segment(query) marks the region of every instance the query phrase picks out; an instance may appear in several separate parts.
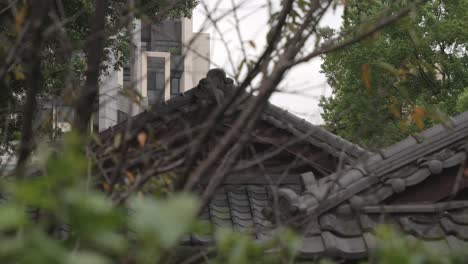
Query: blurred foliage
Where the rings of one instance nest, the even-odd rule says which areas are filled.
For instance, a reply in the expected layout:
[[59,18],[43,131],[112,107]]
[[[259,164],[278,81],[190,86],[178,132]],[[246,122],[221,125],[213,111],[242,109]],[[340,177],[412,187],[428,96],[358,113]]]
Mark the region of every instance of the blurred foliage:
[[[136,194],[123,206],[116,206],[103,192],[99,192],[89,187],[88,163],[82,151],[83,142],[75,134],[67,133],[64,137],[63,146],[58,148],[41,147],[31,168],[33,175],[21,181],[13,177],[3,177],[0,186],[0,194],[6,198],[0,201],[0,263],[35,263],[39,264],[64,263],[102,264],[107,263],[177,263],[198,255],[207,257],[199,260],[208,263],[276,263],[280,260],[285,263],[293,261],[299,246],[299,241],[295,235],[288,231],[281,232],[270,241],[258,244],[250,235],[222,229],[212,230],[197,219],[196,215],[200,205],[195,197],[183,193],[175,194],[165,193],[161,196]],[[211,247],[199,250],[189,247],[182,247],[180,239],[190,234],[213,234],[217,242]],[[265,255],[271,249],[275,251]]]
[[390,226],[382,226],[377,229],[376,234],[378,238],[378,245],[375,256],[378,263],[385,264],[391,264],[395,263],[404,264],[415,264],[419,263],[436,264],[451,264],[466,263],[466,256],[461,254],[463,252],[455,252],[452,254],[447,254],[443,252],[437,251],[437,249],[424,246],[420,241],[403,237],[392,230]]
[[[2,177],[0,187],[0,263],[35,264],[67,263],[71,264],[142,263],[201,263],[226,264],[249,263],[316,263],[301,259],[298,253],[302,242],[300,238],[288,229],[276,230],[268,240],[257,240],[250,234],[228,229],[213,229],[197,219],[197,212],[200,205],[195,197],[182,193],[165,193],[159,196],[143,194],[139,191],[122,206],[116,206],[106,194],[90,187],[89,164],[82,151],[83,141],[74,134],[66,133],[62,147],[41,147],[31,168],[31,176],[21,180],[14,177]],[[377,230],[378,243],[377,250],[369,262],[374,263],[406,263],[410,264],[429,263],[464,263],[462,257],[455,254],[447,256],[428,249],[414,240],[405,239],[393,232],[388,228],[384,227]],[[190,234],[214,237],[214,243],[203,247],[184,246],[182,239]],[[318,263],[334,263],[321,259]]]
[[[409,16],[385,28],[362,42],[325,56],[322,68],[332,89],[332,96],[321,100],[323,111],[322,116],[328,129],[337,134],[371,149],[376,149],[392,144],[413,133],[444,120],[445,116],[459,113],[463,109],[456,106],[458,97],[468,85],[468,27],[464,24],[468,13],[468,0],[434,0],[428,2],[420,8],[412,11]],[[384,14],[388,15],[413,2],[408,0],[396,1],[385,0],[367,1],[348,0],[345,10],[343,32],[351,32],[355,26],[365,28],[369,20],[371,24]],[[323,38],[328,39],[336,33],[328,28],[321,30]]]
[[460,95],[457,100],[456,106],[456,110],[459,112],[468,111],[468,88],[465,88],[464,92],[460,94]]

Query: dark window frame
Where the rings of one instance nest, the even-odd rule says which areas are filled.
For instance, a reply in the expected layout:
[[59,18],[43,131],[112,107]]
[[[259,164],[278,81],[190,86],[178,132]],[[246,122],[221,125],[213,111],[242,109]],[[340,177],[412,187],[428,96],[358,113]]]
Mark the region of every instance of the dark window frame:
[[[171,96],[175,95],[179,95],[180,93],[180,84],[181,78],[177,76],[171,76],[170,83],[170,92]],[[177,81],[176,85],[177,87],[177,89],[175,89],[174,81]]]

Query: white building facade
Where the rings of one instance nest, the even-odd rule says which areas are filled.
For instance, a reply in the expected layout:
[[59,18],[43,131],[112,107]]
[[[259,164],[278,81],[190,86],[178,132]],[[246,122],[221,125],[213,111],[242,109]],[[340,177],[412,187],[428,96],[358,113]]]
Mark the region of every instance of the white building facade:
[[[133,35],[133,52],[134,56],[133,65],[127,65],[123,68],[111,72],[101,78],[99,97],[98,128],[101,131],[131,116],[135,115],[157,103],[169,100],[173,96],[186,91],[196,86],[201,79],[205,77],[210,65],[210,36],[206,33],[194,33],[192,27],[192,21],[189,17],[176,20],[165,20],[156,24],[146,24],[136,19]],[[134,89],[139,97],[131,96],[128,89]],[[133,71],[134,77],[130,76]]]

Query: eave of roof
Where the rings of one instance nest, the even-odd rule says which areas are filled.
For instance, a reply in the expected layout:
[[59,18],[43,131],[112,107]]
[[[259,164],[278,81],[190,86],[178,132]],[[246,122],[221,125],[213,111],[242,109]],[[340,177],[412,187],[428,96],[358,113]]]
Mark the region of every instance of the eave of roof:
[[[369,203],[375,204],[379,202],[376,195],[371,200],[365,200],[356,195],[377,183],[388,181],[390,194],[412,184],[416,184],[432,174],[445,168],[451,167],[464,161],[466,157],[464,146],[468,137],[468,111],[451,119],[446,123],[435,126],[418,134],[409,137],[402,141],[371,155],[366,159],[343,171],[339,171],[321,179],[318,183],[305,187],[309,190],[303,196],[298,198],[301,209],[307,213],[321,214],[347,201],[363,206]],[[450,147],[451,151],[444,155],[440,154],[441,157],[432,157],[424,163],[423,159]],[[410,165],[415,169],[408,169]]]

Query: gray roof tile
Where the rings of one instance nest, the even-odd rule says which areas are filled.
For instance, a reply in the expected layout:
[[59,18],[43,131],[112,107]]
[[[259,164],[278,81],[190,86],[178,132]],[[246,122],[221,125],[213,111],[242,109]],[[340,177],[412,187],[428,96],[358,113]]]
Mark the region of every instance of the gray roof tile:
[[339,237],[328,231],[324,231],[322,234],[322,238],[327,251],[332,254],[338,256],[345,258],[361,258],[367,255],[367,247],[364,240],[362,236],[347,238]]
[[468,247],[468,242],[460,239],[455,236],[451,235],[447,235],[449,236],[446,236],[446,240],[449,246],[452,250],[459,251],[463,251],[465,254]]
[[313,258],[317,257],[317,255],[322,255],[325,250],[325,248],[321,235],[316,235],[318,236],[308,236],[302,239],[302,246],[299,252],[302,256]]
[[329,213],[330,214],[325,214],[319,217],[320,227],[323,230],[329,231],[344,237],[348,237],[357,236],[361,235],[361,229],[359,224],[356,218],[352,215],[347,217],[345,216],[339,217],[335,214]]
[[447,213],[446,216],[447,217],[452,221],[457,224],[462,225],[468,225],[468,213],[466,210],[462,210],[458,213]]
[[422,138],[424,140],[430,140],[435,136],[441,133],[448,132],[449,134],[452,130],[453,132],[453,125],[451,121],[449,119],[448,122],[445,124],[435,126],[431,128],[427,129],[423,131],[418,134],[417,135],[418,138]]
[[333,134],[318,126],[315,126],[307,122],[305,122],[296,116],[285,111],[271,104],[268,104],[262,117],[262,119],[288,131],[298,136],[308,134],[312,135],[308,139],[311,143],[330,152],[333,155],[337,157],[343,152],[354,161],[359,158],[370,153],[359,146],[351,143]]
[[454,126],[467,125],[468,125],[468,111],[466,111],[457,116],[452,119],[452,122]]
[[338,177],[338,185],[343,188],[345,188],[349,186],[359,180],[364,176],[361,170],[353,169],[352,169],[345,174],[344,175],[343,173],[341,177]]
[[468,240],[468,225],[461,225],[454,222],[448,218],[446,217],[445,217],[441,219],[441,225],[447,234],[455,235],[457,237],[461,239]]
[[367,250],[370,251],[374,251],[377,249],[378,241],[378,240],[374,234],[370,232],[367,232],[363,233],[363,238],[366,244]]
[[440,239],[444,237],[445,233],[439,224],[437,218],[431,223],[424,224],[418,223],[413,217],[409,216],[407,217],[400,217],[399,221],[404,231],[410,234],[412,234],[418,237],[428,239]]
[[414,173],[404,179],[407,186],[410,186],[415,185],[423,181],[428,177],[431,175],[431,171],[427,168],[421,168]]
[[413,137],[409,137],[399,142],[381,150],[379,152],[385,159],[390,157],[414,145],[418,144],[418,143]]

